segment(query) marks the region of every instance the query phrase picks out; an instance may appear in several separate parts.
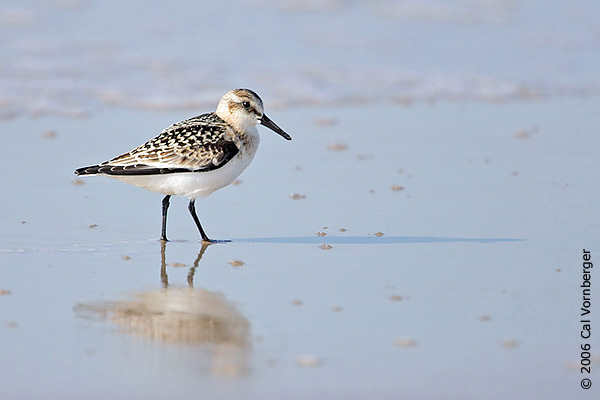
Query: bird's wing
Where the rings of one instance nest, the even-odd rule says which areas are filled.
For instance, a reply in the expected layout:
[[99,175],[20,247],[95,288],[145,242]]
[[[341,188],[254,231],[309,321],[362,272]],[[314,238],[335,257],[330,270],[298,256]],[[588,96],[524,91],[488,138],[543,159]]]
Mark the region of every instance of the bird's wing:
[[114,158],[97,166],[97,170],[91,173],[103,173],[113,175],[140,175],[159,174],[179,172],[201,172],[216,169],[225,164],[239,153],[239,143],[236,143],[232,128],[215,114],[211,113],[192,118],[175,124],[166,129],[153,139],[127,153]]

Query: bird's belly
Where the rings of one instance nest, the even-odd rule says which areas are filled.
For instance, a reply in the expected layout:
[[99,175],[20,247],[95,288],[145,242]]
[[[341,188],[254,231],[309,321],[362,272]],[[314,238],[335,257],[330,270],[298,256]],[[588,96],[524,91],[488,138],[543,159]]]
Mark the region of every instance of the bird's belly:
[[174,173],[151,175],[132,175],[128,176],[122,175],[112,175],[111,177],[136,186],[144,188],[148,190],[168,195],[177,195],[186,196],[192,199],[199,197],[205,197],[217,190],[231,184],[243,171],[252,161],[254,154],[246,154],[242,157],[235,157],[226,164],[219,168],[214,170],[203,172],[192,172]]

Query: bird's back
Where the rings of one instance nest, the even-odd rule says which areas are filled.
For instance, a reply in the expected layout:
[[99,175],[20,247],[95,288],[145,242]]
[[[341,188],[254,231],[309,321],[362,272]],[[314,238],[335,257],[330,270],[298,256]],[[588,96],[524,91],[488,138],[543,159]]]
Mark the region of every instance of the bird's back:
[[104,174],[109,175],[146,175],[188,172],[205,172],[219,168],[232,159],[239,151],[239,145],[236,141],[231,127],[214,113],[208,113],[176,123],[167,128],[154,138],[128,152],[97,165],[76,169],[76,175]]

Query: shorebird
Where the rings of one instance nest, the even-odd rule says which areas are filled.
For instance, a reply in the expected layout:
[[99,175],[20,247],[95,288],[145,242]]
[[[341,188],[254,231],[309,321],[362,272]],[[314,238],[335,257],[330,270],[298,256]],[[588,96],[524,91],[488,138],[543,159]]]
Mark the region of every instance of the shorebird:
[[167,213],[171,195],[188,196],[189,200],[188,209],[199,231],[203,242],[218,242],[208,237],[202,227],[195,210],[195,198],[208,196],[215,191],[231,184],[246,168],[254,158],[259,144],[259,135],[256,125],[261,124],[288,140],[292,140],[289,135],[265,115],[261,98],[250,89],[235,89],[226,93],[219,102],[216,111],[191,118],[174,124],[164,130],[156,137],[126,153],[99,164],[80,168],[75,171],[76,176],[99,175],[106,176],[165,195],[162,201],[162,222],[161,241],[167,241],[166,231]]

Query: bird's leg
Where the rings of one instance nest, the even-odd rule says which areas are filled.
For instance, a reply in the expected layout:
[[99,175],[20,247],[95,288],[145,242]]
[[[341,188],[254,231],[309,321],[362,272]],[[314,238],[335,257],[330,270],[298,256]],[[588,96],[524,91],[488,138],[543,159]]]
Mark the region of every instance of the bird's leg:
[[188,208],[190,213],[199,231],[203,241],[211,243],[215,241],[208,238],[201,225],[195,210],[195,199],[191,199]]
[[164,242],[168,241],[167,237],[166,236],[166,231],[167,213],[170,202],[170,195],[167,195],[163,198],[162,203],[162,226],[161,241],[165,241]]

